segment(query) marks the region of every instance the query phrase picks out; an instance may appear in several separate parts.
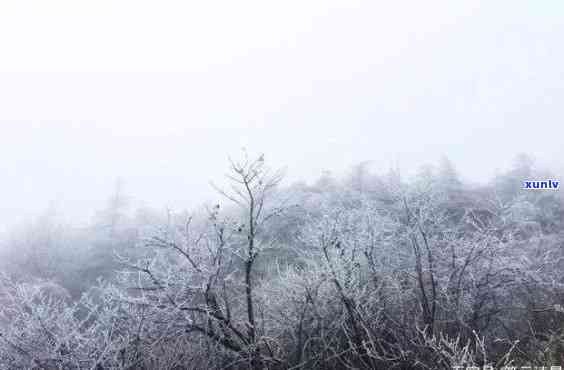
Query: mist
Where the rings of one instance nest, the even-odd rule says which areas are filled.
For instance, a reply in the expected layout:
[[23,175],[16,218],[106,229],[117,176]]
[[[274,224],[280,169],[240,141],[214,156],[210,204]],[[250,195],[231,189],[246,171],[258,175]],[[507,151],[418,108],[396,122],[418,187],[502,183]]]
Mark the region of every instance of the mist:
[[2,127],[0,167],[3,173],[0,219],[5,226],[54,206],[79,222],[85,222],[111,193],[117,178],[122,179],[130,197],[156,207],[188,207],[214,199],[208,182],[222,176],[222,164],[243,147],[266,153],[275,164],[287,166],[289,179],[310,181],[326,170],[342,173],[357,162],[372,160],[380,170],[398,166],[406,173],[446,155],[466,178],[486,182],[497,170],[508,168],[517,153],[527,152],[541,162],[561,170],[560,142],[564,92],[562,7],[555,3],[532,4],[528,2],[400,3],[386,6],[364,2],[261,5],[243,2],[236,5],[173,5],[154,7],[144,2],[112,4],[104,1],[85,6],[62,1],[48,9],[39,2],[6,2],[1,4],[0,119]]
[[552,367],[564,363],[564,281],[562,277],[564,206],[560,183],[564,169],[562,150],[564,103],[564,5],[556,1],[409,1],[159,2],[139,1],[3,0],[0,5],[0,369],[154,369],[311,370],[366,369],[495,369],[508,365]]

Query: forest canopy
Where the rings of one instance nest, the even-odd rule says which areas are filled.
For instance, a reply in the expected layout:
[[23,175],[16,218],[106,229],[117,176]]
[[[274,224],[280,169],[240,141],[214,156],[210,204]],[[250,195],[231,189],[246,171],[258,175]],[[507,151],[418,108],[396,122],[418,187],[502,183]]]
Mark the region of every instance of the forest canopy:
[[218,201],[192,211],[162,212],[147,208],[134,209],[119,183],[105,208],[101,209],[88,227],[78,228],[60,221],[52,211],[10,231],[0,243],[0,369],[449,369],[470,367],[535,366],[564,365],[564,199],[560,190],[523,190],[523,180],[557,178],[526,155],[517,156],[513,167],[480,186],[462,179],[453,163],[444,157],[437,165],[426,166],[410,179],[393,169],[383,174],[374,173],[366,161],[352,167],[346,176],[337,177],[326,171],[313,183],[284,184],[284,171],[268,167],[268,156],[245,154],[227,162],[226,186],[216,186]]

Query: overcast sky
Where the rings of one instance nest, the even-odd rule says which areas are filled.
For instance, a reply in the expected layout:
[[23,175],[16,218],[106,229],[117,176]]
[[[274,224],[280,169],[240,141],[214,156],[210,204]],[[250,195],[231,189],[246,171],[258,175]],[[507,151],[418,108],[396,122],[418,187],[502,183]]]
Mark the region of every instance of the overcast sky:
[[208,181],[222,179],[228,155],[237,155],[243,145],[255,152],[264,152],[273,166],[288,166],[289,180],[316,178],[325,168],[338,173],[356,162],[372,160],[383,169],[397,163],[408,171],[447,154],[465,178],[481,181],[493,175],[497,168],[507,168],[516,153],[526,151],[540,160],[561,169],[564,101],[564,2],[560,1],[258,1],[160,1],[0,0],[0,223],[7,226],[44,210],[52,204],[80,223],[85,221],[109,197],[117,177],[122,177],[128,195],[153,207],[189,208],[213,197]]

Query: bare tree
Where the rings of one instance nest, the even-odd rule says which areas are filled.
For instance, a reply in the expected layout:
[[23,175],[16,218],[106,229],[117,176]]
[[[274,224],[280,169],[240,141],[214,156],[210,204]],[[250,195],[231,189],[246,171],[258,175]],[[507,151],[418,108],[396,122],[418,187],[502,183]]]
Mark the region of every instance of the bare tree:
[[283,176],[282,171],[270,171],[265,165],[263,155],[254,160],[245,155],[241,161],[231,161],[228,175],[229,185],[228,190],[216,187],[221,194],[240,209],[242,216],[224,217],[221,205],[217,204],[207,209],[206,217],[188,216],[182,224],[175,221],[172,214],[167,226],[158,234],[146,239],[145,245],[155,249],[155,254],[144,261],[121,260],[130,268],[130,273],[122,273],[123,283],[133,289],[133,293],[121,299],[139,307],[145,307],[145,315],[152,324],[166,322],[175,323],[165,328],[161,326],[158,335],[163,341],[191,334],[202,336],[219,351],[217,358],[222,358],[221,351],[235,355],[238,362],[246,362],[249,368],[256,369],[267,363],[280,365],[282,361],[276,358],[270,344],[262,336],[262,331],[257,318],[257,300],[255,296],[255,284],[254,267],[261,252],[274,246],[276,240],[262,235],[268,223],[283,211],[283,205],[273,203],[276,188]]
[[279,184],[283,177],[283,171],[279,170],[272,172],[265,166],[264,154],[252,160],[245,151],[243,160],[235,161],[230,158],[230,170],[227,176],[231,184],[228,190],[215,187],[223,196],[241,208],[246,216],[245,217],[248,226],[240,225],[246,232],[246,247],[240,256],[244,263],[244,279],[247,319],[247,332],[249,344],[255,347],[252,356],[252,366],[256,369],[260,355],[260,350],[257,344],[257,326],[255,314],[255,300],[253,296],[253,267],[260,252],[271,245],[267,243],[262,243],[260,237],[265,225],[268,221],[282,212],[284,208],[278,207],[272,207],[268,202],[273,192]]

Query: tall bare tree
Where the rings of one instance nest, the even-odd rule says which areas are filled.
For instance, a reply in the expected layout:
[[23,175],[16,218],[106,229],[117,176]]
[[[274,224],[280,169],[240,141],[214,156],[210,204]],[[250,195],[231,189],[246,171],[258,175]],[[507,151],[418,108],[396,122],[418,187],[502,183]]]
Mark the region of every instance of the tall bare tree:
[[[255,159],[250,158],[245,151],[243,158],[237,161],[230,159],[230,167],[227,177],[230,182],[229,190],[214,186],[222,195],[242,209],[248,226],[243,225],[239,227],[245,229],[246,237],[246,246],[241,256],[244,262],[244,281],[246,302],[247,324],[247,333],[249,341],[252,346],[257,346],[257,329],[255,313],[255,300],[253,296],[253,268],[257,258],[262,250],[270,244],[261,242],[260,236],[266,223],[275,216],[282,212],[282,207],[272,207],[268,202],[271,196],[283,177],[283,170],[271,171],[265,164],[263,153]],[[255,367],[260,356],[258,346],[254,351],[252,362]]]

